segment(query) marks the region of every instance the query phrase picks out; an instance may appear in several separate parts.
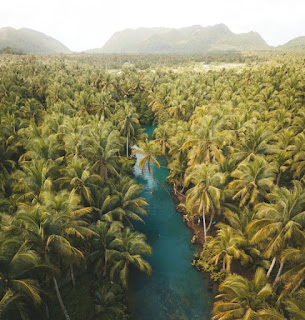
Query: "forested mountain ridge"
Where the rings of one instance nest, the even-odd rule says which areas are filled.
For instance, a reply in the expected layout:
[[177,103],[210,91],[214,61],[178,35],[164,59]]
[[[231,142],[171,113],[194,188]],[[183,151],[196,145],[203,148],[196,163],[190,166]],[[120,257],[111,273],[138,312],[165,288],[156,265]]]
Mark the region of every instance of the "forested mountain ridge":
[[[153,28],[149,28],[127,29],[114,33],[112,37],[106,42],[102,48],[90,49],[86,51],[87,53],[150,54],[208,54],[218,52],[246,51],[247,50],[270,50],[274,49],[289,50],[305,50],[305,37],[297,37],[276,48],[268,45],[259,33],[251,31],[247,33],[234,34],[225,24],[216,24],[218,25],[204,27],[197,25],[178,29],[157,27]],[[68,54],[73,53],[69,48],[59,41],[41,32],[27,28],[16,29],[11,27],[0,28],[0,53],[47,54]]]
[[26,53],[37,54],[48,54],[71,53],[71,50],[63,44],[57,40],[38,31],[27,28],[15,29],[10,27],[0,28],[0,49],[8,47],[20,52]]
[[298,50],[304,50],[305,48],[305,36],[301,36],[293,39],[289,41],[283,45],[278,47],[278,49]]
[[233,33],[225,24],[218,24],[217,25],[204,27],[197,25],[178,29],[170,28],[150,28],[128,29],[115,33],[105,44],[101,49],[90,50],[90,52],[113,53],[201,53],[215,51],[230,51],[232,50],[239,51],[251,49],[266,49],[269,47],[262,37],[257,33],[252,31],[248,33],[238,34]]

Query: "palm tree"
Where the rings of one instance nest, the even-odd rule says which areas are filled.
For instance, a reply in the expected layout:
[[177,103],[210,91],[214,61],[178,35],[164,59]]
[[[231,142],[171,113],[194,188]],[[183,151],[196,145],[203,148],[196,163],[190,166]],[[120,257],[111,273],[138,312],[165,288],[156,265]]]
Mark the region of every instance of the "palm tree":
[[169,127],[165,125],[159,125],[154,131],[154,139],[156,143],[160,145],[161,149],[161,153],[162,155],[166,155],[167,151],[169,148],[170,147],[169,142]]
[[141,255],[151,255],[151,248],[145,241],[145,236],[137,232],[133,232],[128,228],[122,232],[122,236],[112,241],[111,245],[110,260],[113,261],[113,266],[110,273],[112,279],[114,280],[118,276],[124,288],[127,288],[128,276],[129,268],[130,264],[134,265],[138,269],[148,274],[151,274],[151,267],[148,262],[143,259]]
[[255,220],[249,225],[249,229],[255,232],[252,239],[252,243],[265,242],[265,255],[268,258],[273,257],[273,259],[267,275],[269,277],[276,261],[276,258],[284,247],[297,241],[304,238],[304,234],[303,230],[305,213],[304,211],[305,205],[305,194],[303,188],[299,183],[295,183],[293,190],[289,190],[285,188],[277,188],[271,193],[266,196],[270,203],[261,203],[256,206],[257,214],[257,220]]
[[102,178],[106,180],[108,179],[108,172],[114,176],[119,177],[118,171],[118,158],[122,145],[120,139],[120,133],[116,130],[112,130],[110,133],[106,132],[99,134],[95,132],[90,132],[90,137],[85,141],[84,154],[86,158],[93,161],[92,170],[99,173]]
[[[197,165],[186,172],[185,179],[185,187],[189,186],[192,182],[193,187],[188,190],[186,194],[186,202],[187,208],[193,212],[202,213],[204,233],[204,238],[206,243],[206,235],[208,231],[211,226],[213,219],[216,213],[216,211],[220,211],[221,191],[220,187],[224,180],[224,176],[217,172],[217,167],[214,165],[207,166],[204,164],[200,164],[202,165]],[[210,222],[207,229],[206,226],[206,214],[211,214]]]
[[136,146],[132,151],[136,154],[144,155],[143,156],[139,161],[139,167],[142,171],[143,174],[144,172],[145,165],[147,166],[148,170],[149,173],[153,173],[152,166],[152,162],[156,165],[158,169],[160,168],[160,164],[156,158],[156,156],[160,154],[160,150],[159,145],[157,145],[154,141],[145,139],[147,140],[143,141],[139,141],[138,145],[138,149]]
[[96,310],[96,316],[100,319],[109,320],[121,318],[120,319],[124,316],[126,307],[119,301],[120,291],[120,287],[116,284],[110,283],[112,282],[108,282],[101,285],[94,293],[95,298]]
[[305,290],[304,288],[296,292],[288,298],[283,300],[283,304],[285,305],[285,309],[289,316],[289,319],[294,320],[304,319],[305,317],[304,298],[305,300]]
[[261,256],[260,252],[257,247],[251,243],[252,235],[249,229],[249,225],[255,218],[255,211],[251,210],[247,206],[241,209],[235,206],[228,203],[223,203],[224,209],[223,214],[227,223],[223,222],[219,222],[216,227],[223,228],[230,228],[233,230],[233,234],[236,234],[243,239],[243,244],[242,248],[246,253],[248,255],[257,263],[262,266],[268,265],[268,261],[264,260],[261,260]]
[[259,317],[259,319],[266,320],[272,319],[273,320],[287,320],[287,319],[283,314],[283,312],[279,311],[274,308],[270,307],[268,307],[268,308],[260,310],[258,313]]
[[103,180],[101,176],[97,174],[91,173],[89,168],[89,164],[87,160],[74,156],[73,158],[69,158],[67,166],[62,170],[63,177],[57,179],[56,183],[60,185],[60,187],[72,187],[72,190],[79,194],[82,198],[84,204],[92,205],[93,201],[92,194],[96,189],[103,184]]
[[217,236],[208,243],[205,250],[206,251],[211,253],[212,257],[209,261],[209,263],[215,263],[215,265],[218,265],[219,261],[222,260],[222,268],[224,272],[231,273],[231,263],[233,258],[241,260],[243,265],[249,263],[252,259],[244,252],[243,248],[246,244],[246,240],[241,236],[235,232],[231,227],[225,227],[227,228],[222,228],[217,231]]
[[72,155],[79,156],[82,154],[84,146],[83,140],[86,135],[87,131],[89,130],[88,127],[84,126],[82,118],[78,117],[70,118],[71,117],[66,117],[63,123],[60,128],[60,133],[64,134],[63,138],[65,153],[68,155]]
[[144,198],[139,196],[143,190],[142,186],[135,183],[135,181],[127,177],[123,177],[120,181],[118,185],[116,185],[113,191],[113,194],[107,196],[100,210],[101,215],[100,218],[104,220],[108,220],[111,221],[115,219],[121,221],[127,220],[130,226],[133,227],[130,219],[138,221],[144,222],[139,215],[147,215],[146,211],[143,207],[148,205]]
[[[86,227],[86,223],[80,218],[83,214],[88,213],[89,208],[82,208],[79,206],[80,198],[74,192],[70,193],[64,190],[56,196],[48,193],[43,194],[43,204],[37,204],[34,206],[22,205],[16,218],[19,221],[24,234],[35,247],[35,251],[38,252],[42,259],[44,264],[50,266],[51,269],[55,270],[62,265],[69,265],[78,261],[83,258],[83,253],[71,244],[70,237],[80,237],[82,238],[91,236],[93,232]],[[60,304],[66,319],[70,319],[61,297],[55,274],[54,270],[51,275],[58,300]]]
[[93,239],[92,245],[94,251],[87,256],[87,260],[93,265],[94,271],[97,276],[103,275],[105,277],[107,273],[108,267],[107,263],[109,262],[110,252],[111,248],[110,246],[112,241],[116,239],[121,233],[123,226],[120,222],[116,221],[112,222],[101,221],[99,220],[95,224],[91,226],[92,230],[97,234]]
[[[176,193],[177,189],[176,187],[177,185],[182,188],[181,191],[182,193],[184,190],[184,184],[183,186],[184,179],[184,175],[187,167],[188,159],[187,150],[181,148],[181,146],[187,141],[188,137],[183,127],[179,126],[178,129],[177,134],[170,137],[169,142],[169,149],[170,147],[169,153],[171,156],[168,166],[169,170],[170,168],[170,173],[168,177],[169,181],[173,182],[175,191]],[[170,131],[171,133],[174,131]]]
[[33,160],[31,161],[23,161],[21,165],[22,170],[15,171],[13,174],[14,184],[14,191],[20,194],[20,200],[25,200],[37,202],[41,201],[41,192],[51,190],[53,182],[52,177],[57,168],[56,164],[49,160]]
[[197,121],[193,121],[192,125],[191,132],[194,132],[193,136],[186,142],[182,145],[182,149],[189,149],[188,155],[189,161],[189,165],[192,166],[199,164],[203,162],[207,165],[214,162],[216,159],[219,164],[224,160],[222,149],[222,138],[217,136],[218,128],[220,124],[216,119],[211,116],[204,116],[198,124]]
[[49,86],[46,92],[46,98],[48,106],[50,106],[55,103],[65,99],[63,89],[61,84],[57,82],[55,82]]
[[231,175],[234,179],[233,181],[229,183],[228,188],[233,190],[235,194],[233,197],[233,201],[239,198],[239,206],[242,207],[247,204],[253,205],[267,193],[272,188],[275,175],[275,169],[267,164],[263,159],[256,157],[253,162],[243,162],[238,165],[237,169],[232,172]]
[[171,100],[170,104],[167,110],[170,116],[177,120],[185,120],[186,116],[187,109],[186,108],[186,102],[182,99],[179,97],[177,97],[173,96]]
[[251,160],[254,156],[261,155],[267,155],[273,153],[274,149],[270,143],[272,137],[272,133],[266,129],[263,125],[257,125],[249,128],[248,130],[242,139],[236,141],[237,145],[236,150],[232,155],[233,158],[239,161],[247,160],[247,161]]
[[291,169],[291,165],[292,161],[293,153],[292,149],[294,148],[293,144],[293,140],[295,136],[295,131],[290,128],[286,129],[284,129],[278,134],[277,139],[277,144],[275,148],[275,153],[272,157],[272,161],[273,160],[278,172],[277,175],[276,181],[276,185],[279,185],[281,180],[282,174],[287,171]]
[[106,119],[110,117],[113,111],[113,107],[115,103],[110,92],[109,91],[105,91],[105,92],[95,94],[92,98],[92,104],[94,108],[96,113],[99,117],[101,119]]
[[126,154],[128,158],[129,156],[129,151],[128,153],[129,147],[129,143],[135,142],[134,141],[134,139],[136,135],[136,127],[139,123],[137,115],[134,108],[130,107],[128,104],[124,104],[124,108],[122,111],[122,119],[119,121],[118,126],[120,129],[120,133],[124,136],[126,137]]
[[30,276],[36,268],[38,269],[40,260],[38,254],[30,248],[30,245],[27,241],[23,242],[22,239],[15,237],[5,237],[0,240],[0,281],[1,285],[0,294],[0,319],[16,319],[18,313],[19,314],[20,319],[28,319],[28,314],[27,305],[39,305],[42,301],[38,281]]
[[5,125],[4,120],[1,119],[0,140],[0,167],[2,171],[9,172],[15,167],[15,161],[12,159],[17,159],[18,155],[18,145],[21,143],[18,143],[16,138],[17,138],[15,134],[10,132],[9,128],[5,128]]
[[167,178],[169,181],[173,182],[173,183],[175,194],[179,191],[177,191],[177,186],[180,186],[181,190],[180,195],[184,190],[184,183],[183,185],[184,180],[184,176],[187,166],[187,158],[185,155],[184,159],[182,156],[178,159],[171,160],[171,163],[167,166],[170,170],[170,172]]
[[215,298],[220,299],[214,304],[212,320],[221,320],[248,319],[259,320],[259,310],[266,309],[269,307],[269,300],[273,293],[271,284],[267,283],[265,271],[261,268],[258,268],[255,273],[254,279],[250,281],[243,277],[238,275],[229,275],[219,287],[220,294]]
[[289,268],[281,277],[277,276],[276,282],[282,282],[286,283],[284,293],[290,292],[293,293],[297,291],[301,286],[305,278],[305,248],[304,243],[301,248],[293,248],[291,247],[284,250],[281,255],[282,261],[290,264]]
[[294,178],[296,178],[302,181],[304,180],[305,168],[304,144],[305,140],[305,134],[302,132],[295,137],[293,145],[292,146],[291,145],[289,150],[291,150],[294,156],[293,159],[292,169],[294,170],[293,174]]

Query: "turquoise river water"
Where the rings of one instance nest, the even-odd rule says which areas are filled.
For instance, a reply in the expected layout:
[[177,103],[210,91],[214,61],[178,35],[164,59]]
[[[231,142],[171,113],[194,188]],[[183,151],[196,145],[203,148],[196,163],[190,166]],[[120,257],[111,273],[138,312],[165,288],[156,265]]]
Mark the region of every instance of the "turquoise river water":
[[[207,282],[202,275],[192,267],[191,262],[196,249],[191,243],[191,232],[183,223],[181,215],[175,209],[172,197],[158,184],[147,170],[143,174],[136,163],[135,170],[136,181],[144,187],[142,195],[149,204],[147,208],[148,216],[144,217],[145,224],[137,224],[136,229],[146,234],[148,243],[152,246],[153,252],[151,256],[145,257],[151,265],[153,271],[151,276],[138,272],[132,272],[130,297],[133,320],[209,320],[212,306],[212,295],[208,290]],[[170,189],[165,180],[168,174],[166,166],[166,159],[162,158],[158,159],[162,165],[161,169],[154,168],[155,177],[170,191]],[[144,129],[150,135],[155,127],[149,126]],[[139,155],[136,160],[139,161]]]

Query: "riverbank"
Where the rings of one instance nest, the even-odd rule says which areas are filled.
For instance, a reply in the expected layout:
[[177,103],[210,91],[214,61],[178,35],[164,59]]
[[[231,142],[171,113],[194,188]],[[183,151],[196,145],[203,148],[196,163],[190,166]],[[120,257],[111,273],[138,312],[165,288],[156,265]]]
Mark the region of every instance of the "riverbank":
[[[182,216],[182,218],[186,226],[191,230],[192,234],[192,243],[197,246],[200,246],[200,252],[204,243],[204,233],[201,219],[199,225],[196,219],[185,218],[187,217],[185,213],[178,204],[185,203],[185,195],[176,193],[175,198],[176,209]],[[255,271],[250,268],[244,268],[241,264],[239,260],[233,260],[231,267],[231,273],[240,275],[248,279],[248,280],[252,280],[254,276]],[[216,283],[210,278],[209,272],[203,272],[205,276],[209,281],[209,287],[213,287],[213,293],[216,294],[215,290],[215,286],[212,286],[212,283]],[[208,236],[215,237],[217,232],[217,227],[212,225],[209,231]],[[218,288],[218,283],[217,286]]]
[[[185,212],[179,205],[185,203],[185,195],[177,193],[176,191],[174,200],[176,207],[177,212],[179,212],[182,216],[182,218],[187,227],[192,231],[192,242],[193,244],[197,244],[203,246],[204,244],[204,233],[201,218],[198,224],[198,222],[195,217],[193,218],[187,216]],[[214,236],[216,233],[216,228],[212,225],[209,234],[210,235]]]
[[166,320],[170,319],[193,320],[210,320],[213,298],[210,292],[207,279],[192,266],[192,262],[194,255],[197,251],[195,246],[191,245],[192,233],[184,224],[181,216],[176,210],[170,186],[165,182],[169,172],[167,168],[166,159],[162,157],[158,158],[162,169],[157,169],[153,164],[154,175],[162,185],[162,187],[147,170],[142,173],[138,166],[140,158],[138,155],[134,173],[137,183],[144,187],[142,195],[149,204],[147,208],[148,216],[144,217],[145,224],[137,224],[137,230],[147,235],[147,242],[153,247],[153,254],[146,260],[151,264],[153,272],[151,276],[134,272],[131,277],[130,301],[133,312],[133,320]]

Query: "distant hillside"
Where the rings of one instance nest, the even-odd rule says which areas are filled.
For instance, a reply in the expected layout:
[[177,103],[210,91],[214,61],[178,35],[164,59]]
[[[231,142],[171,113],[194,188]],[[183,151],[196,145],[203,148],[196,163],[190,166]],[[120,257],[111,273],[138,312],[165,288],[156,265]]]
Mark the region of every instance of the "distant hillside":
[[18,30],[10,27],[0,28],[0,49],[7,47],[11,48],[17,51],[20,51],[24,53],[41,54],[50,54],[67,53],[71,53],[71,51],[59,41],[40,32],[26,28],[18,29]]
[[19,51],[16,50],[9,47],[5,47],[1,49],[0,50],[0,55],[3,54],[19,55],[25,54],[23,52]]
[[279,46],[278,49],[296,50],[305,50],[305,36],[301,36],[291,40],[283,45]]
[[234,34],[225,24],[217,24],[219,25],[204,27],[197,25],[179,29],[169,28],[150,28],[128,29],[115,33],[105,44],[102,48],[88,51],[94,53],[183,53],[204,53],[216,51],[235,51],[253,49],[265,49],[269,47],[260,35],[255,32],[251,32],[243,34]]

